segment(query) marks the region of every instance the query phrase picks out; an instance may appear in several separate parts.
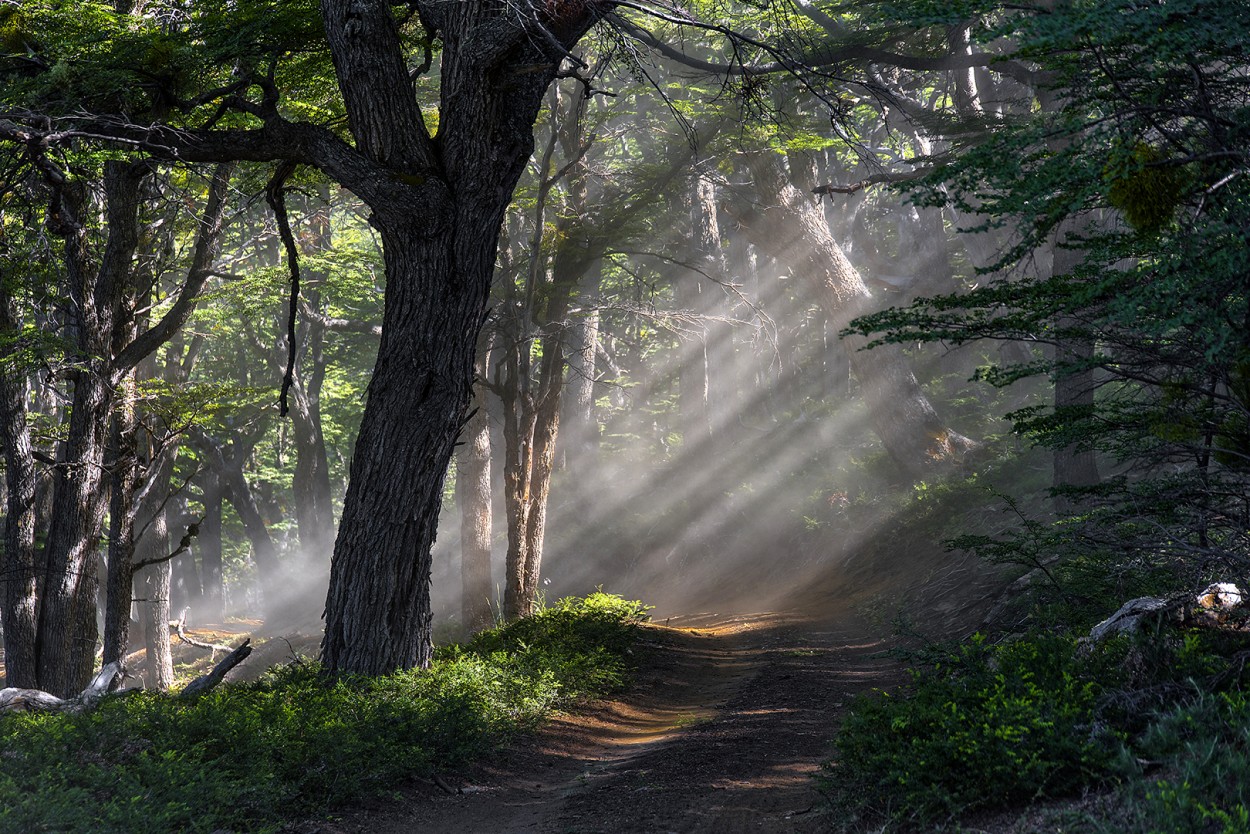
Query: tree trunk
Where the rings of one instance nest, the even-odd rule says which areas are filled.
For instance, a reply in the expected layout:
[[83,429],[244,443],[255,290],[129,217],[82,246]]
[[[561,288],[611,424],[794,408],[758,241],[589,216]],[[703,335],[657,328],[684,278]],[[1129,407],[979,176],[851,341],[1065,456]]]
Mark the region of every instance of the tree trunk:
[[[28,689],[38,688],[36,641],[36,622],[37,599],[35,536],[37,479],[27,421],[27,372],[16,363],[0,362],[0,439],[3,443],[6,481],[6,508],[3,551],[0,555],[0,580],[3,584],[3,629],[7,686]],[[0,337],[5,337],[19,330],[15,303],[8,293],[5,280],[0,280]]]
[[196,543],[199,558],[201,579],[203,587],[203,608],[197,613],[203,622],[222,623],[225,617],[224,600],[222,537],[223,491],[218,473],[210,467],[206,467],[199,473],[204,513]]
[[567,383],[569,394],[564,400],[560,441],[563,450],[561,468],[577,472],[580,479],[592,478],[597,468],[600,448],[600,434],[595,408],[595,379],[597,371],[596,356],[598,348],[600,313],[595,306],[583,312],[568,330]]
[[243,465],[257,439],[234,442],[228,451],[222,444],[199,429],[193,429],[191,434],[198,448],[204,453],[207,466],[215,471],[225,499],[229,500],[244,526],[252,551],[263,593],[268,592],[272,594],[280,590],[283,566],[277,555],[277,550],[243,470]]
[[[112,462],[106,607],[102,663],[107,664],[115,662],[124,666],[130,638],[129,632],[133,599],[134,529],[135,517],[133,505],[137,483],[137,437],[138,422],[133,401],[127,398],[114,413],[110,433],[110,458]],[[125,391],[133,395],[135,381],[132,373],[127,379]]]
[[[309,569],[319,571],[328,561],[334,544],[334,515],[328,461],[320,409],[320,398],[328,361],[324,353],[325,325],[313,315],[304,323],[300,362],[295,369],[290,392],[290,416],[295,445],[296,461],[292,484],[301,559]],[[310,215],[306,232],[300,239],[305,254],[320,254],[332,249],[329,186],[322,185],[317,188],[317,207]],[[321,292],[314,290],[306,299],[314,311],[321,306]],[[315,279],[321,276],[314,272],[309,277]]]
[[[708,298],[715,291],[703,271],[715,279],[721,278],[720,237],[715,204],[715,190],[713,184],[702,177],[695,177],[692,183],[693,191],[689,213],[693,232],[690,244],[690,259],[700,271],[682,274],[677,279],[675,289],[677,307],[701,317],[711,309]],[[712,440],[712,424],[709,405],[709,324],[701,318],[692,325],[693,336],[680,352],[682,363],[678,371],[678,402],[683,448],[688,451]]]
[[[389,3],[378,0],[321,0],[325,28],[357,150],[381,168],[354,188],[369,205],[384,247],[387,288],[382,338],[358,438],[331,568],[322,656],[327,671],[378,674],[428,664],[431,654],[429,585],[431,556],[445,475],[471,394],[476,337],[484,320],[502,220],[533,146],[532,130],[542,99],[566,53],[596,20],[595,4],[535,5],[519,16],[509,5],[462,3],[422,6],[442,35],[442,107],[437,140],[429,136],[416,101]],[[535,38],[527,14],[545,34]]]
[[462,623],[472,633],[490,627],[493,622],[492,605],[494,590],[491,573],[492,537],[491,442],[484,381],[489,369],[490,353],[488,341],[480,337],[474,369],[479,382],[474,386],[470,411],[456,455],[456,501],[460,516],[461,569],[462,589]]
[[[1054,323],[1056,337],[1055,342],[1054,406],[1056,411],[1087,411],[1093,408],[1096,383],[1093,369],[1082,366],[1094,357],[1094,341],[1084,335],[1079,324],[1073,317],[1060,315]],[[1079,444],[1071,444],[1054,449],[1052,483],[1053,488],[1091,486],[1101,482],[1094,451]],[[1081,233],[1092,227],[1089,218],[1070,217],[1058,225],[1051,246],[1051,274],[1056,277],[1070,275],[1083,261],[1085,256],[1080,244]],[[1057,113],[1063,109],[1063,99],[1054,88],[1038,89],[1037,100],[1043,112]],[[1069,512],[1076,508],[1069,497],[1061,495],[1055,498],[1055,509],[1061,513]],[[1048,147],[1055,152],[1061,151],[1071,140],[1064,137],[1048,140]],[[1064,0],[1047,0],[1046,5],[1051,7]]]
[[328,561],[334,539],[334,521],[328,461],[320,411],[320,392],[326,368],[322,347],[325,329],[316,323],[310,323],[305,358],[308,365],[298,377],[291,389],[291,424],[296,456],[292,485],[301,555],[310,565],[323,565]]
[[170,639],[170,592],[172,569],[171,561],[165,558],[170,553],[170,538],[167,523],[167,510],[161,509],[152,519],[136,547],[137,563],[157,559],[162,560],[140,570],[137,575],[142,584],[141,598],[145,626],[147,655],[145,681],[147,690],[167,691],[173,683],[172,657]]
[[[483,318],[493,259],[491,248],[479,246],[475,254],[456,239],[472,233],[464,227],[454,236],[445,222],[437,235],[427,225],[385,216],[381,218],[388,285],[382,336],[377,362],[368,389],[368,404],[360,428],[331,572],[322,655],[328,670],[375,674],[428,665],[431,656],[429,587],[431,560],[444,479],[472,387],[475,340]],[[476,232],[494,244],[494,232],[479,227]],[[464,287],[459,293],[445,291],[453,285]]]
[[[751,169],[762,206],[758,212],[743,218],[743,226],[755,245],[779,258],[798,275],[813,283],[817,299],[833,325],[840,331],[854,318],[872,310],[872,297],[861,277],[832,236],[817,203],[786,181],[784,173],[772,156],[757,155],[751,159]],[[897,346],[886,346],[867,351],[860,350],[867,340],[858,336],[845,338],[851,367],[867,405],[872,426],[892,459],[909,475],[918,478],[956,462],[974,443],[945,426],[921,389]]]

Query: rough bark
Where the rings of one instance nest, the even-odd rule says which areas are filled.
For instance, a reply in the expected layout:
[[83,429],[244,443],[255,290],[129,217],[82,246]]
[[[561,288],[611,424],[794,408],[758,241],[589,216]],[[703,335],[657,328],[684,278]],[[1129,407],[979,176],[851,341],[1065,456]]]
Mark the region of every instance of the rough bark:
[[79,366],[72,374],[74,391],[63,464],[56,470],[53,492],[53,512],[46,545],[47,564],[39,610],[36,647],[40,688],[66,698],[81,690],[92,674],[97,633],[95,610],[96,574],[92,560],[103,523],[107,490],[103,486],[104,454],[113,396],[112,377],[113,328],[128,283],[131,262],[138,243],[138,214],[140,185],[148,169],[112,161],[105,166],[105,189],[109,237],[98,271],[91,270],[86,228],[81,219],[86,211],[85,196],[78,187],[66,183],[61,192],[67,213],[61,220],[70,296],[75,306]]
[[430,559],[444,479],[472,386],[473,345],[484,308],[485,285],[476,294],[450,295],[440,285],[449,280],[475,278],[488,285],[489,269],[463,276],[453,264],[453,235],[446,229],[434,236],[418,226],[392,235],[390,223],[383,227],[388,286],[382,338],[378,359],[368,389],[368,404],[360,429],[331,572],[323,659],[330,670],[375,674],[428,665],[431,650],[429,587]]
[[564,55],[594,21],[595,4],[581,4],[564,19],[552,18],[544,7],[526,5],[543,31],[530,34],[525,18],[504,5],[470,3],[422,6],[425,21],[443,33],[441,113],[438,143],[426,135],[386,2],[322,0],[323,16],[357,147],[392,170],[404,173],[411,185],[394,196],[356,192],[369,204],[383,243],[388,286],[381,343],[359,435],[332,564],[322,655],[327,670],[373,674],[428,664],[431,655],[429,589],[430,563],[443,482],[471,393],[476,336],[484,319],[502,218],[533,145],[532,130],[541,100]]
[[[6,481],[6,508],[3,551],[0,555],[0,580],[3,584],[3,625],[7,682],[10,686],[32,689],[38,686],[37,659],[35,651],[37,590],[35,540],[37,479],[26,415],[28,388],[25,370],[8,361],[0,364],[0,439],[3,443]],[[0,336],[16,332],[19,325],[15,301],[7,290],[5,279],[0,278]]]
[[[443,480],[471,391],[473,346],[484,317],[500,224],[533,145],[532,129],[543,95],[573,47],[611,2],[540,3],[417,3],[421,22],[441,36],[441,107],[437,139],[426,132],[390,3],[383,0],[321,0],[321,14],[354,145],[322,126],[285,121],[272,98],[245,106],[261,118],[249,129],[133,124],[121,119],[83,119],[95,137],[111,137],[160,156],[183,161],[280,160],[317,166],[367,203],[385,249],[387,293],[382,342],[353,461],[352,477],[332,563],[323,658],[327,671],[372,673],[425,664],[429,658],[429,558]],[[60,142],[40,125],[0,125],[0,136],[35,147],[43,139]]]
[[[134,366],[174,334],[193,310],[197,295],[207,279],[224,215],[223,201],[230,166],[219,166],[210,189],[209,207],[196,240],[191,271],[169,310],[152,328],[134,335],[135,255],[140,241],[138,219],[142,182],[152,173],[150,164],[113,161],[104,164],[103,192],[106,236],[102,254],[95,260],[86,218],[97,211],[86,188],[42,155],[33,158],[53,196],[46,220],[49,230],[64,240],[64,276],[67,297],[65,330],[73,345],[71,369],[62,375],[72,386],[68,427],[53,472],[46,541],[35,555],[37,606],[34,635],[13,629],[13,640],[30,640],[30,646],[13,647],[14,656],[20,659],[33,652],[37,687],[64,697],[80,690],[92,675],[97,638],[97,548],[110,491],[103,475],[112,467],[105,457],[111,414],[119,388]],[[21,482],[15,496],[21,504]],[[115,649],[118,635],[109,634]]]

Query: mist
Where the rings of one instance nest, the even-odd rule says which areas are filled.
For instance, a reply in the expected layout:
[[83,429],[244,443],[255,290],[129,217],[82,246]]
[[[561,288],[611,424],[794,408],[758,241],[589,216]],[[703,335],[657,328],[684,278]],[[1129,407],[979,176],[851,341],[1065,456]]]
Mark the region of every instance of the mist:
[[[540,603],[602,589],[653,605],[657,619],[708,611],[731,613],[801,608],[812,612],[861,609],[881,624],[920,605],[938,605],[951,576],[993,592],[994,576],[944,547],[940,523],[897,537],[924,490],[943,479],[976,477],[977,460],[950,460],[927,475],[882,442],[882,413],[895,407],[859,358],[864,340],[847,341],[841,332],[853,316],[973,285],[989,244],[957,233],[963,219],[946,209],[913,207],[903,195],[879,189],[816,198],[812,183],[863,176],[872,163],[849,160],[833,141],[773,163],[780,183],[768,192],[759,156],[723,115],[690,130],[664,112],[626,112],[575,98],[573,85],[554,94],[538,131],[538,149],[504,224],[487,335],[492,348],[484,386],[492,450],[492,612],[502,618],[508,545],[501,345],[513,338],[537,369],[544,338],[561,345],[565,369],[539,579]],[[233,453],[265,531],[228,501],[223,515],[228,584],[222,616],[264,620],[266,632],[314,635],[322,628],[333,541],[379,335],[383,278],[380,242],[365,223],[366,209],[347,191],[318,186],[291,204],[304,276],[293,392],[303,411],[275,420],[270,399],[286,361],[286,274],[273,218],[253,201],[231,240],[230,275],[192,325],[196,334],[241,327],[243,337],[233,343],[210,342],[191,380],[205,386],[227,378],[250,392],[223,412],[212,412],[206,431]],[[995,363],[997,346],[952,350],[886,347],[949,429],[977,442],[1004,429],[993,388],[968,381],[979,366]],[[459,512],[453,497],[454,462],[445,482],[430,585],[436,643],[463,637]],[[196,602],[212,555],[197,541],[184,565],[175,564],[174,612],[189,606],[194,623],[222,619]],[[567,247],[582,252],[564,317],[543,324],[546,300],[558,285]],[[189,521],[209,512],[201,460],[179,502]],[[860,289],[829,286],[830,259],[844,256]],[[256,549],[272,547],[281,569],[263,578]],[[310,478],[323,486],[319,505],[305,495]],[[778,234],[800,214],[806,232]],[[1012,395],[1017,408],[1032,401],[1028,392]]]

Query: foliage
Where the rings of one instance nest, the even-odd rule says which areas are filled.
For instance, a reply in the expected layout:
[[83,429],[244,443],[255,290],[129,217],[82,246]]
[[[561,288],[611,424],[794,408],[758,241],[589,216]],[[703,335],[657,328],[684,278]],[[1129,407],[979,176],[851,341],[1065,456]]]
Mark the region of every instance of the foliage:
[[277,832],[285,820],[321,815],[352,800],[383,790],[407,775],[429,775],[483,753],[519,729],[531,726],[549,709],[603,693],[624,682],[632,639],[644,610],[640,604],[600,592],[583,599],[566,599],[534,617],[480,635],[468,646],[444,648],[430,669],[401,672],[385,677],[324,679],[316,665],[292,665],[274,670],[258,682],[223,686],[192,703],[145,693],[107,699],[99,708],[84,714],[13,714],[0,719],[0,829],[8,831],[131,832],[138,821],[151,832]]
[[1060,637],[1039,637],[995,647],[980,639],[955,647],[931,665],[913,672],[913,683],[904,695],[863,696],[855,703],[837,738],[839,760],[826,771],[841,801],[888,806],[895,818],[928,821],[963,811],[1062,793],[1108,770],[1114,735],[1095,721],[1094,709],[1101,686],[1079,670],[1074,658],[1074,642]]
[[973,810],[1001,808],[1070,795],[1101,786],[1113,792],[1107,808],[1079,813],[1088,828],[1074,825],[1074,831],[1195,832],[1244,830],[1250,757],[1250,719],[1238,653],[1246,641],[1191,630],[1166,640],[1154,635],[1115,638],[1096,648],[1080,648],[1073,639],[1037,631],[994,647],[980,637],[953,647],[935,646],[915,653],[911,684],[900,691],[859,697],[837,737],[838,758],[826,768],[826,787],[845,818],[911,824],[961,816]]
[[1203,693],[1192,701],[1163,714],[1141,737],[1133,763],[1138,771],[1124,792],[1137,813],[1130,830],[1232,834],[1250,830],[1250,697],[1244,692]]
[[[1250,127],[1250,88],[1244,70],[1245,4],[1220,0],[1178,0],[1146,5],[1120,1],[1060,3],[1048,14],[981,10],[984,42],[1011,43],[1009,54],[1038,68],[1037,85],[995,129],[961,136],[952,162],[937,168],[912,193],[920,203],[943,205],[981,220],[981,230],[1009,237],[998,261],[986,268],[1004,270],[968,292],[934,297],[862,319],[856,329],[887,341],[965,343],[988,338],[1059,346],[1049,354],[985,370],[982,377],[1002,386],[1042,373],[1057,381],[1097,373],[1094,403],[1023,407],[1007,415],[1018,435],[1047,450],[1091,449],[1119,474],[1091,487],[1065,487],[1059,497],[1074,510],[1065,517],[1023,523],[1015,533],[960,542],[995,558],[1028,562],[1042,540],[1062,597],[1083,618],[1103,616],[1127,595],[1195,586],[1209,579],[1243,574],[1250,553],[1245,524],[1247,402],[1240,382],[1250,348],[1246,342],[1248,253],[1243,241],[1248,208],[1243,140]],[[895,3],[892,9],[914,25],[934,24],[934,3]],[[1065,351],[1074,344],[1093,347],[1086,359]]]

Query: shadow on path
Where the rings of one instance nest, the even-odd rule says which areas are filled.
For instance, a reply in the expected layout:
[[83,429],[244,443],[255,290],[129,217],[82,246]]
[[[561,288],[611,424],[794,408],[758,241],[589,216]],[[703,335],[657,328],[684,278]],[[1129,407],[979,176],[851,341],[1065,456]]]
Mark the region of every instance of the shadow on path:
[[797,832],[821,830],[819,797],[814,780],[844,708],[854,694],[898,682],[898,665],[877,655],[886,644],[847,622],[822,622],[794,615],[769,613],[737,616],[697,615],[677,617],[648,628],[638,651],[643,654],[636,686],[623,696],[559,716],[496,757],[465,772],[443,776],[444,788],[418,783],[389,800],[349,812],[336,823],[311,827],[322,834],[425,832],[511,834],[515,832],[718,832]]

